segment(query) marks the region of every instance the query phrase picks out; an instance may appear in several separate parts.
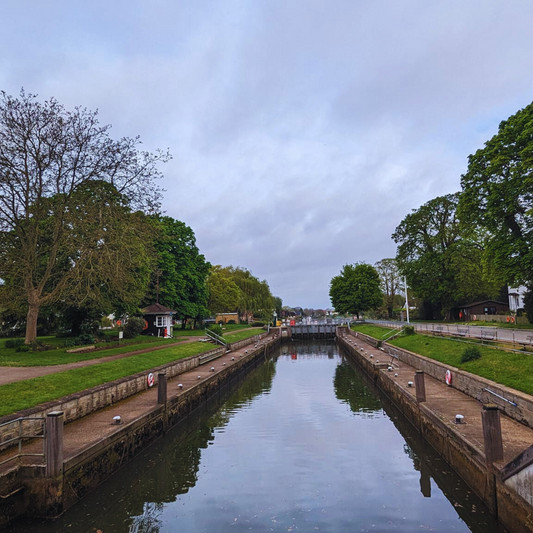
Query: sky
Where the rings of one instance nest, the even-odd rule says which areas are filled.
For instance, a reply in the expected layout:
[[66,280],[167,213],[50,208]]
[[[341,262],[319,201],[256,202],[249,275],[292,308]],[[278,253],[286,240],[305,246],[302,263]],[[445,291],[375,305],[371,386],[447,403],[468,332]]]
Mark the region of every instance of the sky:
[[165,214],[186,223],[194,230],[200,250],[212,264],[241,266],[269,284],[273,294],[282,298],[285,305],[318,308],[330,307],[329,282],[347,263],[373,263],[395,255],[396,247],[390,236],[408,213],[435,197],[459,191],[461,174],[467,170],[468,157],[497,132],[498,123],[533,101],[533,3],[529,0],[446,0],[216,0],[124,0],[80,2],[43,0],[3,0],[0,7],[4,22],[0,34],[0,90],[16,96],[22,87],[43,101],[53,97],[70,109],[77,105],[98,110],[101,124],[112,124],[111,137],[141,137],[144,150],[169,149],[174,158],[162,166]]

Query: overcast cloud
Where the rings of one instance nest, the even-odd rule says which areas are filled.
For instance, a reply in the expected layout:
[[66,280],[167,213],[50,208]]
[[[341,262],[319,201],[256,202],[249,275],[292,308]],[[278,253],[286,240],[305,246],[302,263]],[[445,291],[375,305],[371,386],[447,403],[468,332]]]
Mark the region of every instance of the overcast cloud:
[[176,0],[81,2],[29,0],[4,0],[0,6],[3,22],[0,37],[0,89],[16,96],[22,87],[44,99],[53,96],[68,107],[79,105],[100,110],[101,122],[113,124],[112,137],[140,135],[147,149],[169,148],[174,159],[162,167],[166,192],[163,206],[167,214],[188,224],[195,232],[200,250],[212,264],[243,266],[270,283],[271,290],[289,306],[329,307],[329,281],[345,264],[360,261],[371,263],[396,254],[391,234],[405,215],[434,197],[460,190],[460,175],[466,170],[467,158],[497,131],[498,123],[533,101],[533,1],[453,0],[442,2],[423,0],[290,0]]

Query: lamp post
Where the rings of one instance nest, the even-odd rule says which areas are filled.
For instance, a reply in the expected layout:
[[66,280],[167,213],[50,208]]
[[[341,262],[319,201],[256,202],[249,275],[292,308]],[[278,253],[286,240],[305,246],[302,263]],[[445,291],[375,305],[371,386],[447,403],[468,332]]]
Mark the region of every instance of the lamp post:
[[408,294],[407,289],[406,278],[404,275],[404,287],[405,291],[406,307],[406,314],[407,324],[409,324],[409,309]]

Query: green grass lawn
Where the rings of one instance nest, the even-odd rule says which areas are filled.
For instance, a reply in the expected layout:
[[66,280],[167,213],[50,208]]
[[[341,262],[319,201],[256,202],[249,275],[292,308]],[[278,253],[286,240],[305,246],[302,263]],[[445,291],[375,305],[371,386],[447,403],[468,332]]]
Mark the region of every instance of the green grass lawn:
[[78,392],[124,377],[129,376],[180,359],[213,349],[213,345],[202,343],[191,343],[108,362],[66,371],[0,386],[0,416],[3,416]]
[[[416,335],[404,336],[393,339],[390,344],[394,345],[466,371],[529,394],[533,395],[533,354],[524,352],[516,353],[488,347],[476,343],[482,355],[481,359],[461,364],[461,356],[466,347],[473,345],[446,338],[418,334]],[[382,339],[383,333],[387,330],[378,326],[369,325],[353,326],[354,331],[359,331],[378,339]]]
[[264,332],[263,328],[249,328],[245,330],[233,333],[229,333],[227,332],[223,335],[225,340],[230,343],[237,342],[241,340],[249,338]]
[[[185,340],[185,338],[173,339],[158,339],[157,337],[139,336],[133,339],[122,340],[120,347],[102,349],[85,353],[66,353],[66,350],[71,348],[61,348],[40,352],[16,352],[16,348],[6,348],[3,341],[0,345],[0,366],[45,366],[63,364],[105,357],[154,346],[159,346]],[[106,344],[96,344],[98,348],[103,347],[105,348]]]

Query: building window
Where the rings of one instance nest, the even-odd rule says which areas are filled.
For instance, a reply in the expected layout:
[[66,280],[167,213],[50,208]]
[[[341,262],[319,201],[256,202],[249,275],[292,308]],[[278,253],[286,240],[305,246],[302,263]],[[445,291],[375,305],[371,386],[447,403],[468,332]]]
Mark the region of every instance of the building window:
[[156,319],[156,326],[159,327],[165,327],[166,325],[166,316],[157,316]]

